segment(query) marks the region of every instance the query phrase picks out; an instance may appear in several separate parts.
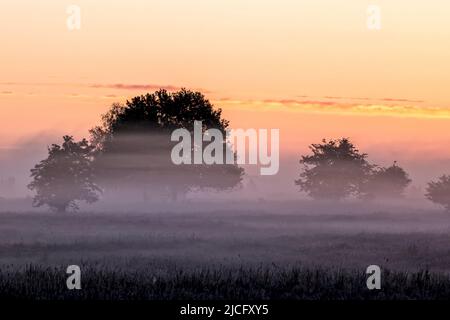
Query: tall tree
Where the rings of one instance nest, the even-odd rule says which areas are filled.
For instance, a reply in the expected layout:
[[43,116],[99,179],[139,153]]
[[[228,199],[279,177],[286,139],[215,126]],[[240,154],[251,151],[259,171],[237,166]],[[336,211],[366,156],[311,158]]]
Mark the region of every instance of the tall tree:
[[94,148],[84,139],[78,142],[74,141],[73,137],[69,136],[64,136],[62,145],[53,144],[48,150],[48,157],[36,165],[31,171],[32,182],[27,187],[36,192],[33,201],[33,205],[37,207],[47,205],[52,209],[59,212],[65,212],[68,208],[78,210],[77,201],[85,201],[88,203],[92,203],[98,200],[98,195],[101,191],[99,187],[94,183],[94,179],[92,165],[92,152]]
[[[177,92],[170,93],[165,90],[160,90],[153,93],[135,97],[123,104],[114,104],[108,112],[102,117],[103,124],[91,130],[91,140],[95,144],[97,152],[95,163],[96,171],[105,185],[137,188],[146,190],[150,189],[155,192],[169,192],[174,197],[194,188],[203,188],[226,189],[236,187],[241,181],[244,170],[234,164],[212,165],[199,164],[195,165],[175,165],[171,160],[171,151],[175,143],[170,140],[171,134],[175,129],[184,128],[193,133],[194,121],[202,121],[203,131],[213,128],[220,130],[226,137],[226,130],[229,124],[221,115],[221,109],[214,109],[213,105],[200,93],[183,89]],[[224,149],[230,148],[225,139],[221,142]],[[197,146],[193,144],[191,152]]]
[[346,138],[335,140],[322,140],[322,143],[310,145],[311,155],[302,156],[300,162],[303,166],[303,170],[300,175],[299,179],[294,182],[304,191],[314,199],[329,200],[339,200],[353,195],[358,196],[361,194],[363,186],[367,181],[373,167],[366,159],[368,155],[361,152]]

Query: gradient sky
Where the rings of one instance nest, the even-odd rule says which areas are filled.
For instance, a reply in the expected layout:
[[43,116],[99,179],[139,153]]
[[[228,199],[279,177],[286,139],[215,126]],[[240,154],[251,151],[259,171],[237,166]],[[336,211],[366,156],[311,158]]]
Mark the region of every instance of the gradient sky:
[[[113,103],[162,87],[173,89],[183,87],[200,90],[218,106],[223,108],[233,127],[281,128],[282,153],[305,151],[308,144],[324,138],[351,137],[365,150],[373,151],[381,161],[389,162],[394,157],[412,163],[427,150],[435,160],[448,165],[450,157],[450,61],[450,2],[446,0],[377,0],[373,1],[355,0],[338,1],[332,0],[150,0],[146,1],[82,0],[16,0],[2,1],[0,11],[0,148],[12,148],[16,142],[37,134],[67,133],[85,137],[88,129],[98,123],[100,115]],[[69,31],[66,26],[67,8],[71,3],[81,7],[81,30]],[[370,3],[381,7],[381,31],[367,29],[367,8]]]

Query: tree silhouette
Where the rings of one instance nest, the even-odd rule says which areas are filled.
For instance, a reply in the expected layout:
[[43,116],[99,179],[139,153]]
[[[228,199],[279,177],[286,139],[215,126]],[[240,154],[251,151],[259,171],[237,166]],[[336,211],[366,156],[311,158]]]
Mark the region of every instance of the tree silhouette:
[[295,181],[296,185],[300,186],[301,191],[305,192],[314,199],[329,200],[339,200],[354,195],[360,195],[373,167],[366,160],[367,154],[360,153],[350,141],[346,138],[327,141],[325,139],[319,144],[312,144],[310,148],[312,155],[302,156],[300,162],[304,167],[299,179]]
[[396,162],[391,166],[387,167],[375,168],[371,174],[364,188],[364,192],[366,193],[366,197],[371,198],[379,197],[382,198],[398,198],[402,197],[405,189],[412,181],[404,169],[398,166]]
[[[172,148],[176,144],[170,140],[171,133],[177,128],[184,128],[192,132],[194,127],[194,120],[202,121],[204,131],[211,128],[219,129],[225,137],[228,121],[221,118],[221,109],[214,110],[213,105],[200,93],[183,89],[174,93],[170,93],[165,90],[160,90],[153,93],[134,97],[123,105],[115,103],[104,116],[102,125],[91,129],[91,140],[96,147],[95,169],[103,184],[118,187],[129,187],[156,192],[168,191],[174,198],[193,188],[204,188],[225,189],[234,187],[241,182],[243,170],[234,164],[212,165],[199,164],[195,165],[177,165],[173,164],[170,157]],[[222,141],[224,150],[229,147],[225,139]]]
[[450,175],[444,175],[439,177],[437,181],[433,181],[428,184],[425,195],[427,199],[428,199],[434,203],[438,204],[442,206],[447,210],[450,211]]
[[88,203],[92,203],[98,200],[98,193],[102,191],[93,181],[92,156],[93,146],[89,145],[88,141],[84,139],[76,143],[71,136],[64,136],[62,145],[53,144],[48,150],[48,157],[35,166],[31,171],[32,182],[27,187],[36,192],[33,202],[33,206],[38,207],[43,205],[47,205],[52,209],[59,212],[64,212],[69,208],[76,210],[79,209],[75,201],[85,201]]

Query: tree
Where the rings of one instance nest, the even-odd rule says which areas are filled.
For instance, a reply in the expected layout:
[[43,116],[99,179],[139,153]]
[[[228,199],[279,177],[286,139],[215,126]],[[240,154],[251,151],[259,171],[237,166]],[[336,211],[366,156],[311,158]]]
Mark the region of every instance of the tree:
[[32,182],[27,187],[36,192],[33,202],[33,206],[38,207],[45,205],[58,212],[64,212],[69,208],[78,210],[77,201],[85,201],[88,203],[92,203],[98,200],[98,195],[101,191],[99,187],[93,182],[94,179],[92,165],[92,152],[94,148],[84,139],[78,142],[74,141],[73,137],[69,136],[64,136],[62,145],[53,144],[48,150],[48,157],[35,166],[31,171]]
[[375,167],[372,172],[364,188],[364,192],[366,193],[366,197],[371,198],[377,197],[386,198],[397,198],[402,197],[405,189],[412,181],[409,177],[405,170],[397,165],[396,161],[392,166],[386,167]]
[[[204,188],[225,189],[232,188],[240,184],[244,170],[233,164],[213,165],[198,164],[194,165],[177,165],[173,164],[170,157],[172,148],[175,144],[170,138],[173,131],[179,128],[184,128],[192,132],[194,127],[194,120],[202,121],[204,131],[213,128],[218,129],[222,132],[224,137],[229,123],[221,117],[221,109],[215,110],[213,106],[201,93],[183,89],[174,93],[170,93],[165,90],[160,90],[153,93],[134,97],[123,105],[114,103],[109,111],[102,117],[103,123],[91,130],[91,140],[96,147],[95,169],[103,184],[111,187],[136,188],[145,191],[149,189],[156,193],[168,192],[175,198],[193,188]],[[222,141],[224,149],[230,148],[225,139]],[[192,153],[195,147],[193,143]]]
[[426,191],[426,198],[433,202],[442,206],[447,210],[450,211],[450,175],[442,175],[437,181],[433,181],[428,184]]
[[296,185],[300,186],[300,189],[315,199],[330,200],[339,200],[354,195],[360,195],[363,187],[367,180],[374,166],[370,164],[366,159],[368,154],[360,153],[347,137],[342,139],[326,141],[325,139],[319,144],[312,144],[310,148],[312,155],[302,156],[300,162],[304,167],[299,179],[295,181]]

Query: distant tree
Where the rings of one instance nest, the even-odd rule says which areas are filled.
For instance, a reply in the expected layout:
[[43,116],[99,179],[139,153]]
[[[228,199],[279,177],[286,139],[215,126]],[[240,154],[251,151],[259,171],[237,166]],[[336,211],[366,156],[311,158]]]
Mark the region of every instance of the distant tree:
[[[91,140],[96,147],[95,169],[104,184],[141,189],[146,194],[149,189],[155,192],[167,192],[174,198],[194,188],[228,189],[239,185],[242,179],[243,169],[234,164],[212,165],[177,165],[173,164],[170,157],[172,148],[176,144],[170,140],[171,133],[176,129],[183,128],[193,131],[195,120],[202,121],[204,131],[211,128],[219,129],[225,138],[229,123],[221,117],[221,109],[214,110],[213,105],[200,93],[183,89],[177,92],[170,93],[165,90],[160,90],[153,93],[134,97],[123,105],[115,103],[104,116],[102,125],[91,129]],[[223,144],[224,150],[230,147],[224,138]]]
[[301,191],[305,192],[314,199],[331,200],[339,200],[353,195],[359,196],[365,183],[366,183],[373,167],[366,159],[368,154],[361,153],[346,137],[341,139],[326,141],[325,139],[319,144],[312,144],[310,148],[312,155],[302,156],[300,162],[303,166],[303,170],[300,175],[299,179],[295,181],[296,185],[300,186]]
[[450,211],[450,175],[442,175],[437,181],[433,181],[428,184],[426,191],[426,197],[431,201],[442,206],[447,210]]
[[78,142],[74,141],[73,137],[69,136],[64,136],[62,145],[53,144],[48,150],[48,157],[35,166],[31,171],[32,182],[27,187],[36,192],[33,202],[33,206],[39,207],[45,205],[58,212],[65,212],[68,208],[78,210],[77,201],[85,201],[88,203],[92,203],[98,200],[98,194],[102,191],[93,181],[92,156],[93,147],[84,139]]
[[412,181],[409,177],[405,170],[399,166],[394,162],[393,166],[385,167],[375,167],[372,172],[364,188],[364,192],[366,193],[366,197],[370,198],[374,198],[378,197],[383,198],[397,198],[402,197],[405,189]]

